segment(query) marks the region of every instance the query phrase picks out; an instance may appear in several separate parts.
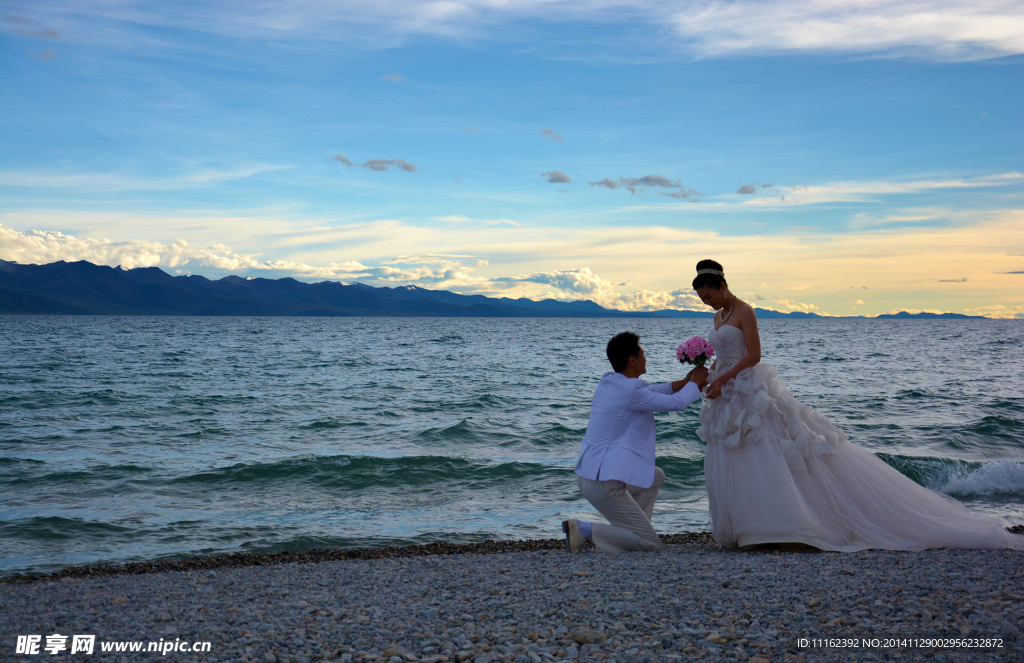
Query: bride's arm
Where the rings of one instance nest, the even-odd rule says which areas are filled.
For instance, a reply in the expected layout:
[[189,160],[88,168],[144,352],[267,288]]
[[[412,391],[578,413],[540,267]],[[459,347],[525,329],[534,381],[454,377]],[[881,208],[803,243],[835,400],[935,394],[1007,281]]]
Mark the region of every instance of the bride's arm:
[[723,387],[743,370],[754,366],[761,361],[761,347],[754,308],[746,304],[740,312],[740,326],[744,334],[744,338],[747,351],[744,357],[727,372],[708,387],[705,397],[713,399],[719,396]]
[[[718,362],[717,357],[716,357],[712,364],[710,370],[713,371],[717,368],[717,364]],[[716,311],[713,316],[713,324],[717,324],[717,320],[720,313]]]

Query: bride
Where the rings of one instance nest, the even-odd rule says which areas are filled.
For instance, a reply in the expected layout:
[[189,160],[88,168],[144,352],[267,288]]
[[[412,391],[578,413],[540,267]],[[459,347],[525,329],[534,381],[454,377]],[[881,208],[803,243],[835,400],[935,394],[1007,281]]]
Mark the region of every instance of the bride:
[[849,552],[867,549],[920,550],[931,548],[1024,548],[1024,538],[1010,533],[995,519],[973,514],[958,501],[918,485],[869,452],[851,443],[841,430],[811,408],[798,402],[771,366],[761,362],[761,348],[754,308],[730,293],[721,264],[710,260],[699,261],[693,287],[703,302],[717,311],[709,339],[716,352],[699,418],[698,436],[707,443],[705,470],[713,536],[719,545],[753,546],[769,543],[799,543],[825,550]]

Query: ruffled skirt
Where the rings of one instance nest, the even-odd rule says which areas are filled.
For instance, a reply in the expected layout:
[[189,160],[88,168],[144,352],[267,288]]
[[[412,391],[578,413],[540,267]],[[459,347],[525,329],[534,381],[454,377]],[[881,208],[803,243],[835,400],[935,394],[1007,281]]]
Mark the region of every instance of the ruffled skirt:
[[997,520],[972,513],[957,500],[920,486],[871,453],[851,443],[845,434],[825,417],[797,401],[772,366],[763,363],[745,370],[725,385],[718,399],[705,399],[699,415],[698,436],[707,443],[705,470],[713,534],[717,544],[746,546],[768,543],[801,543],[825,550],[849,552],[867,549],[920,550],[931,548],[1024,548],[1024,537],[1009,533]]

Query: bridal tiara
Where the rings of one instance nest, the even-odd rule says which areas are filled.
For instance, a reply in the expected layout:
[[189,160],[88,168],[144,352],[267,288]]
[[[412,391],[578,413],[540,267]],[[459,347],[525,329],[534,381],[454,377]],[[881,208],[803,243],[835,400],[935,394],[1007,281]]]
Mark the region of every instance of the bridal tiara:
[[713,274],[724,277],[724,272],[719,270],[711,269],[702,269],[697,271],[697,275],[706,274]]

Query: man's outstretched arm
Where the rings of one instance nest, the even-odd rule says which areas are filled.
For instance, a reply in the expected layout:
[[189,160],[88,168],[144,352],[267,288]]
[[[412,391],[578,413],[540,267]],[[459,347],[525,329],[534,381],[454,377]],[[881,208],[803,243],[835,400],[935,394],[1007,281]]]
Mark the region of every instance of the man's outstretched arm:
[[688,377],[681,381],[678,391],[673,383],[673,394],[660,393],[656,389],[646,388],[637,388],[632,393],[629,408],[636,411],[659,412],[678,411],[684,409],[702,396],[700,386],[706,378],[707,370],[705,368],[694,369]]

